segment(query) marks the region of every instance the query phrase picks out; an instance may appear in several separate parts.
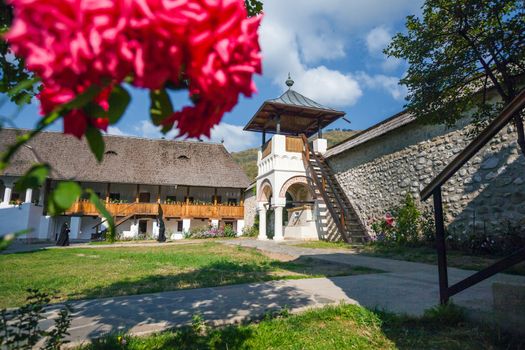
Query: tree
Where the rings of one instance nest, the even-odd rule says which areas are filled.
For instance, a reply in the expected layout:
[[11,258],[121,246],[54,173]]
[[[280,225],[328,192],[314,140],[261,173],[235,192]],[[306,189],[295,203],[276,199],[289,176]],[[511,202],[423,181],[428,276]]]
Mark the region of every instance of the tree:
[[[390,56],[407,60],[409,64],[407,74],[400,82],[408,87],[407,110],[426,122],[453,124],[468,111],[474,111],[474,120],[481,125],[493,117],[518,94],[523,85],[525,70],[525,3],[521,0],[426,0],[421,19],[414,16],[407,17],[406,26],[407,32],[395,35],[391,43],[384,52]],[[514,119],[518,132],[520,146],[525,154],[522,117],[517,115]],[[489,90],[494,90],[501,99],[499,103],[490,102]]]

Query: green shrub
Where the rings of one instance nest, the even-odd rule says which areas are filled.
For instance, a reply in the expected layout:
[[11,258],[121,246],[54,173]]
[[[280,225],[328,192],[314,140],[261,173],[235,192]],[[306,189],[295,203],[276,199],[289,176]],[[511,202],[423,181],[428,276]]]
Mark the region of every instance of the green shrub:
[[421,214],[417,207],[413,198],[410,194],[407,194],[405,198],[405,203],[397,212],[396,228],[397,234],[397,242],[401,244],[410,243],[417,243],[419,240],[419,221]]
[[236,237],[237,235],[232,226],[233,225],[225,225],[223,232],[224,237]]
[[45,341],[40,350],[59,350],[63,344],[68,343],[64,339],[68,332],[71,322],[71,309],[67,304],[63,308],[59,310],[58,318],[54,319],[54,327],[49,331],[40,330],[39,321],[45,319],[44,315],[45,311],[44,308],[51,300],[48,294],[39,291],[35,289],[28,289],[27,303],[23,306],[17,309],[9,310],[4,309],[0,310],[0,349],[34,349],[36,344],[45,337]]
[[252,226],[245,226],[243,229],[242,236],[247,237],[257,237],[258,235],[258,228],[254,225]]

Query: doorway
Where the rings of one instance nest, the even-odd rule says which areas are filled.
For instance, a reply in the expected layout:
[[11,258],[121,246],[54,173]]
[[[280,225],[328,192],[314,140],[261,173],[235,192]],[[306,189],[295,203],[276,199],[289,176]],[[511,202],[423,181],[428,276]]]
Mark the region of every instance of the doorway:
[[139,202],[144,203],[149,203],[150,201],[150,193],[148,192],[141,192],[139,195]]
[[147,228],[147,220],[139,220],[139,234],[146,234]]

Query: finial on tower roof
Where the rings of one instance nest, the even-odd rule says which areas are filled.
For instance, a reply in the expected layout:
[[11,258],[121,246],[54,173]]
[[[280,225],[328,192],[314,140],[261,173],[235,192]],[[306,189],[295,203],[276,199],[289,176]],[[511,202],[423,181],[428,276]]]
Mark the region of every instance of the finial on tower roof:
[[290,73],[288,73],[288,78],[285,83],[286,83],[286,84],[289,88],[289,89],[293,86],[294,82],[291,78],[290,75]]

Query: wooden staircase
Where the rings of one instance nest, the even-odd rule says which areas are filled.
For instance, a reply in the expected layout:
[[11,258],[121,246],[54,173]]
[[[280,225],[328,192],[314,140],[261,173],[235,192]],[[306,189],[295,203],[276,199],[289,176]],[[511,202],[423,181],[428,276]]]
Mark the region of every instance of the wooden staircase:
[[346,243],[363,243],[367,241],[369,237],[366,233],[366,230],[350,201],[339,184],[333,172],[322,155],[314,153],[310,148],[306,135],[302,135],[303,142],[305,146],[303,150],[303,158],[307,171],[312,179],[314,191],[320,193],[325,203],[327,209],[341,237]]

